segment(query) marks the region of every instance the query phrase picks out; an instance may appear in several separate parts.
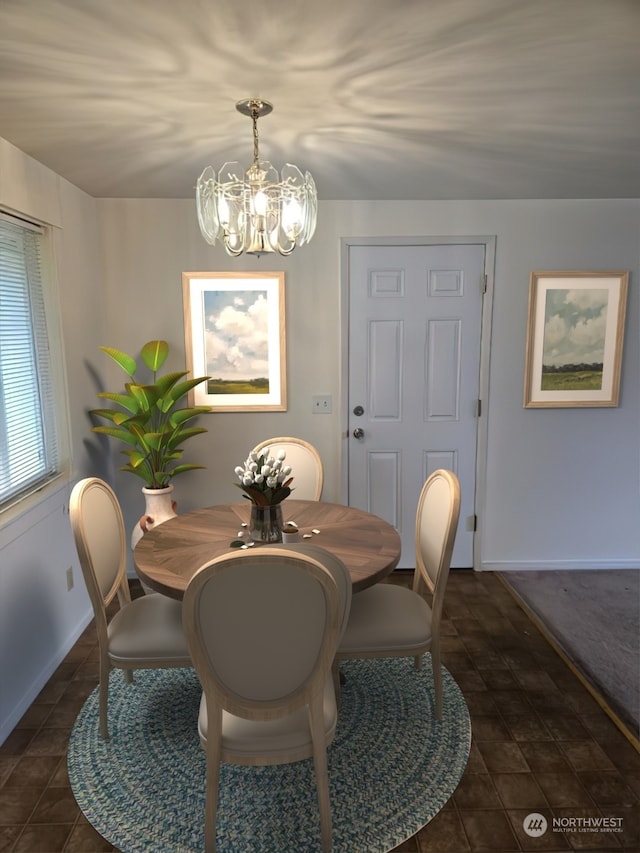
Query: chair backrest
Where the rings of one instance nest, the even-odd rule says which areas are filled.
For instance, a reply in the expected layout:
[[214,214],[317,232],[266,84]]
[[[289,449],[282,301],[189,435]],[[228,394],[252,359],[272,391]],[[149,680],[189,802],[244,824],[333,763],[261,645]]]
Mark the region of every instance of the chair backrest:
[[351,605],[352,593],[352,582],[350,573],[343,562],[335,555],[323,548],[316,545],[312,545],[306,543],[282,545],[282,548],[290,552],[305,554],[315,558],[319,562],[331,573],[337,586],[339,599],[340,615],[340,624],[338,644],[342,638],[348,622]]
[[415,540],[416,560],[416,581],[423,580],[434,597],[434,609],[439,608],[449,572],[451,557],[458,525],[460,506],[460,487],[458,479],[453,472],[439,468],[431,474],[423,485],[417,507]]
[[108,484],[98,478],[92,477],[78,481],[72,490],[69,509],[71,526],[82,571],[97,621],[105,623],[104,610],[117,593],[121,605],[131,600],[126,574],[126,549],[124,524],[120,506],[115,494]]
[[271,719],[288,714],[310,702],[312,695],[322,691],[334,657],[341,626],[340,602],[336,581],[320,560],[308,554],[274,546],[258,550],[224,555],[204,564],[189,583],[183,601],[183,624],[192,659],[208,700],[235,715],[249,719]]
[[293,478],[292,489],[292,498],[302,500],[320,500],[322,492],[324,475],[321,457],[315,447],[305,440],[293,437],[278,437],[262,441],[254,447],[254,452],[262,452],[268,447],[271,451],[271,455],[275,455],[280,448],[286,452],[286,464],[291,465]]

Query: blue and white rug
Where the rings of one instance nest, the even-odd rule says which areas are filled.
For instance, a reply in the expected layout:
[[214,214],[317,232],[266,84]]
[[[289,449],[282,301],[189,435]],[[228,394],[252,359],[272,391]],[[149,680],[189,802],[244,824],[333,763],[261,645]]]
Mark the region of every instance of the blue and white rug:
[[[426,655],[422,669],[415,670],[412,659],[346,661],[341,667],[345,675],[336,737],[328,750],[329,778],[335,853],[388,853],[428,823],[446,803],[458,784],[467,763],[471,740],[470,718],[461,691],[449,673],[443,669],[444,700],[442,721],[436,723],[430,658]],[[121,671],[112,671],[109,701],[109,742],[99,737],[97,689],[87,700],[73,728],[68,748],[68,767],[72,790],[82,811],[94,828],[122,853],[201,853],[204,846],[205,757],[196,730],[201,689],[194,670],[137,670],[132,686],[124,681]],[[311,853],[320,849],[319,820],[312,758],[297,763],[267,767],[222,765],[217,829],[218,853]]]

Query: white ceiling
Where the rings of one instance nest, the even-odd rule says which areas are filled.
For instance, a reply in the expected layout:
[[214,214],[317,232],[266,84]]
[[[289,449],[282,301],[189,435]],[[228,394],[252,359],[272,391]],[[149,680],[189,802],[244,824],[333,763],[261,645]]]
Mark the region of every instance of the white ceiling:
[[313,172],[321,199],[640,198],[640,0],[0,0],[0,135],[95,197],[190,197],[203,166],[238,160],[248,167],[252,158],[251,121],[234,110],[236,101],[254,96],[273,101],[275,112],[259,121],[261,156],[280,168],[287,160]]

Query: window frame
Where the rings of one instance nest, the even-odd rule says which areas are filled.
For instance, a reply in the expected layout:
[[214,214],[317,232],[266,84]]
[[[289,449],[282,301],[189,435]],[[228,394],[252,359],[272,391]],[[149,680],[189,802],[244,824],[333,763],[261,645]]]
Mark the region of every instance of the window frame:
[[[55,231],[53,227],[30,216],[25,216],[0,205],[0,218],[15,225],[39,232],[41,236],[40,249],[40,271],[42,296],[49,352],[49,374],[52,396],[55,403],[52,420],[55,425],[57,452],[57,463],[55,472],[46,474],[40,479],[12,495],[0,504],[0,528],[27,512],[64,486],[70,481],[72,468],[70,453],[70,423],[60,304],[54,246]],[[49,412],[45,417],[51,417]]]

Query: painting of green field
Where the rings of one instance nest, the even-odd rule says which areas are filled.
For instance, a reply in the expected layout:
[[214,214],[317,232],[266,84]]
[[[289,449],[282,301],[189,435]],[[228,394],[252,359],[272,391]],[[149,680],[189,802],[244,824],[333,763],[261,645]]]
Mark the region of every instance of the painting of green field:
[[269,394],[269,379],[264,377],[249,380],[225,380],[217,378],[209,380],[208,385],[208,394],[214,394],[234,395],[247,394]]
[[603,375],[602,370],[583,370],[579,371],[542,372],[541,380],[541,391],[579,391],[602,390],[602,381]]

